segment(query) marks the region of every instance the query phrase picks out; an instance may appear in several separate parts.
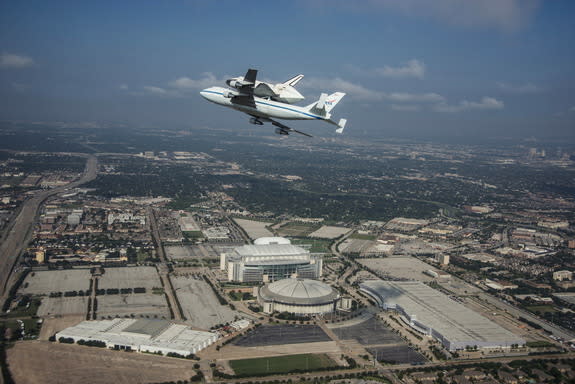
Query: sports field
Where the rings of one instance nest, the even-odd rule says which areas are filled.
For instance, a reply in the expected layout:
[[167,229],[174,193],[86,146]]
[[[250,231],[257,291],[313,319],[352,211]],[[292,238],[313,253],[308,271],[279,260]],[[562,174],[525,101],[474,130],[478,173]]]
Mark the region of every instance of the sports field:
[[229,362],[236,375],[243,375],[247,376],[265,374],[271,374],[286,373],[298,370],[302,371],[315,370],[321,368],[336,366],[336,364],[330,357],[325,354],[301,354],[297,355],[293,355],[264,358],[233,360]]

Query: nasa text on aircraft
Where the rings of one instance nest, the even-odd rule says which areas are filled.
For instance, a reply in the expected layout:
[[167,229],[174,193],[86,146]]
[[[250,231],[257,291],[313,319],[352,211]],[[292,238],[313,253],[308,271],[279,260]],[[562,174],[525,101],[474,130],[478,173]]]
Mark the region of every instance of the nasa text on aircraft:
[[298,120],[321,120],[337,126],[336,133],[342,133],[346,123],[346,119],[340,119],[338,123],[331,119],[331,111],[346,93],[337,92],[330,95],[323,93],[317,101],[307,106],[296,106],[292,104],[305,99],[294,87],[304,76],[300,74],[283,83],[273,84],[257,81],[257,70],[249,69],[244,77],[233,78],[225,81],[232,89],[216,86],[204,89],[200,93],[204,98],[214,103],[235,109],[252,116],[249,121],[253,124],[261,125],[265,122],[271,122],[276,128],[275,133],[282,135],[287,135],[292,131],[310,137],[311,135],[291,128],[273,119]]

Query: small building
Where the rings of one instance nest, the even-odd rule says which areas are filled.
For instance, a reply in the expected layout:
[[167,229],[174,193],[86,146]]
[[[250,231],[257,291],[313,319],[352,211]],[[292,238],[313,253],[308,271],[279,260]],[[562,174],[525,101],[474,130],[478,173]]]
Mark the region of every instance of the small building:
[[563,270],[559,271],[553,272],[553,279],[557,281],[572,280],[573,273],[570,271],[566,270]]
[[435,259],[436,262],[443,265],[448,265],[450,261],[450,256],[446,254],[440,253],[438,254],[436,254]]

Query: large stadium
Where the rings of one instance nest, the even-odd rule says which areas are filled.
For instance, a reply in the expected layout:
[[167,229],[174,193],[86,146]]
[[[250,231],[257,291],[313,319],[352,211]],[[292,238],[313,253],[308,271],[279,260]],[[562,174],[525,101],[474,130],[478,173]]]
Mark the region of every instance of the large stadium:
[[280,237],[264,237],[255,240],[253,245],[246,245],[235,248],[232,252],[222,253],[220,259],[220,269],[227,272],[229,281],[246,282],[268,282],[293,277],[317,279],[322,275],[322,259],[321,255],[311,253],[307,250],[291,244],[290,240]]
[[258,301],[262,305],[264,313],[281,312],[287,312],[298,315],[320,314],[334,312],[340,300],[340,295],[337,290],[326,284],[315,280],[296,278],[298,279],[283,279],[263,286],[258,292]]

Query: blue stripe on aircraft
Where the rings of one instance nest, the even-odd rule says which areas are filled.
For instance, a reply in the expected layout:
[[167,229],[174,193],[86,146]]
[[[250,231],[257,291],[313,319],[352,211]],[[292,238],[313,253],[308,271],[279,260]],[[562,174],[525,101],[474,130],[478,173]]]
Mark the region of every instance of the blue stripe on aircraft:
[[[324,120],[324,118],[323,117],[307,113],[302,111],[287,107],[280,106],[263,102],[254,100],[256,104],[262,104],[268,106],[287,110],[298,113],[317,119]],[[203,90],[201,93],[210,93],[219,95],[223,95],[223,93],[221,92]]]

